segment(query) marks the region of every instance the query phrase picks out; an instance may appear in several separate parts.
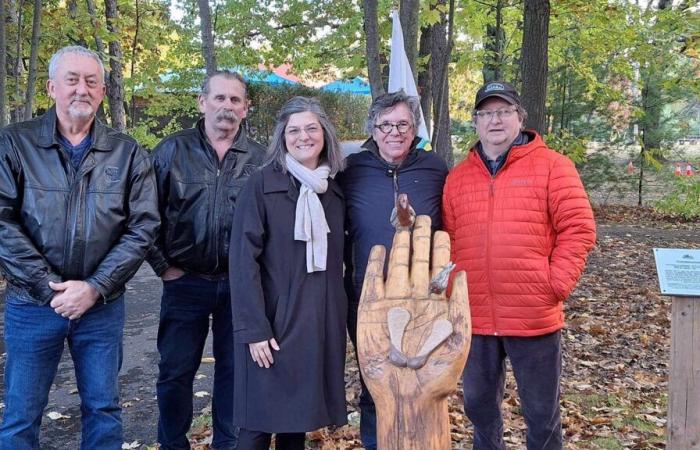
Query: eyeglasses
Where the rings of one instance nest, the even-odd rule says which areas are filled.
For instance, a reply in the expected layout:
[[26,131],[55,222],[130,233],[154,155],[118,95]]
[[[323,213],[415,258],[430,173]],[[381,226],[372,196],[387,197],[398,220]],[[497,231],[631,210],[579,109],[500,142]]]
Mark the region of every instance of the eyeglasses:
[[394,127],[395,127],[400,134],[405,134],[414,126],[408,122],[402,122],[404,121],[396,123],[384,122],[375,126],[375,128],[379,129],[382,133],[387,134],[391,133]]
[[496,116],[499,120],[503,118],[508,118],[517,111],[517,108],[503,108],[505,109],[493,110],[478,110],[473,113],[478,119],[485,120],[489,122]]
[[[311,125],[304,128],[303,129],[307,135],[311,136],[312,135],[316,135],[322,132],[322,128],[317,125]],[[297,137],[301,135],[302,128],[294,127],[290,127],[285,130],[285,134],[290,137]]]

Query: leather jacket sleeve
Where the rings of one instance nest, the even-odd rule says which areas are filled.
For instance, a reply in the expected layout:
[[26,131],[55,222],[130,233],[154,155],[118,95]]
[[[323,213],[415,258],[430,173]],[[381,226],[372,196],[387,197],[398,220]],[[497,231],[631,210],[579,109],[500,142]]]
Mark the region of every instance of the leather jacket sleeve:
[[135,273],[138,269],[152,245],[160,222],[157,208],[155,179],[150,158],[144,151],[139,149],[136,153],[135,160],[132,164],[130,175],[130,186],[127,199],[129,216],[123,233],[118,241],[102,260],[93,274],[85,280],[93,286],[105,300],[111,299]]
[[19,181],[22,176],[19,164],[15,157],[10,143],[5,135],[0,135],[0,243],[0,266],[10,283],[28,291],[31,296],[44,304],[49,303],[53,297],[54,292],[49,286],[49,281],[62,282],[61,277],[53,271],[48,263],[25,233],[17,219],[21,194],[19,186]]
[[[169,190],[169,171],[165,163],[162,159],[157,146],[153,153],[153,166],[157,191],[158,209],[161,217],[165,217],[165,213],[164,208],[168,201],[167,194]],[[146,255],[146,260],[158,276],[161,276],[170,265],[167,260],[163,252],[164,244],[164,230],[160,229],[153,244]]]

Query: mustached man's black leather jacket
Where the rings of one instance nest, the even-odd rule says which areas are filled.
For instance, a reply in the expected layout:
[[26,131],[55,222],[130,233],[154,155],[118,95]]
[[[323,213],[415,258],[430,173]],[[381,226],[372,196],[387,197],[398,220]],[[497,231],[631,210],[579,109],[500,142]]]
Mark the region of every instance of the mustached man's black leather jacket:
[[200,119],[195,127],[168,136],[154,149],[153,156],[158,187],[159,203],[162,224],[156,244],[147,257],[156,274],[161,275],[168,267],[173,266],[203,277],[224,278],[228,273],[228,252],[233,214],[238,194],[250,175],[261,165],[265,157],[265,147],[248,138],[242,127],[222,162],[207,141],[204,129],[204,119]]
[[54,293],[48,285],[49,281],[83,280],[91,284],[107,303],[123,293],[125,284],[138,269],[153,241],[159,224],[155,180],[149,155],[131,138],[110,128],[95,119],[92,131],[92,146],[86,153],[77,172],[73,169],[68,154],[57,141],[55,108],[51,108],[46,114],[33,120],[10,125],[0,131],[0,266],[12,286],[26,292],[35,301],[41,304],[49,303]]

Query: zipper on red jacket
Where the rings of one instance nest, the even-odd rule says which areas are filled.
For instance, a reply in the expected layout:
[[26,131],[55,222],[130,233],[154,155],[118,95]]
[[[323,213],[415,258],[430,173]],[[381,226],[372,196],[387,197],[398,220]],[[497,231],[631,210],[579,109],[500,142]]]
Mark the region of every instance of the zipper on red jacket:
[[489,298],[491,305],[491,313],[495,336],[499,335],[495,310],[494,288],[492,272],[491,255],[492,237],[493,217],[495,197],[495,180],[498,174],[506,168],[511,157],[512,151],[509,151],[505,161],[497,173],[492,175],[489,169],[478,154],[475,155],[481,163],[482,167],[489,178],[489,197],[488,208],[487,231],[487,246],[486,250],[487,272],[489,287]]
[[[493,277],[491,271],[491,262],[490,264],[491,254],[492,228],[495,191],[495,181],[496,175],[492,175],[489,169],[476,151],[474,156],[481,164],[481,166],[489,180],[489,192],[487,220],[487,226],[486,253],[487,275],[489,287],[489,301],[491,305],[491,313],[494,331],[493,335],[497,336],[499,334],[497,329],[494,298],[493,294],[494,290],[493,285]],[[505,162],[501,169],[502,170],[505,166]]]
[[489,296],[491,304],[491,311],[494,330],[494,335],[498,335],[498,329],[496,319],[494,293],[491,258],[492,234],[494,202],[495,194],[494,196],[495,185],[495,175],[491,175],[489,182],[489,198],[488,209],[487,232],[487,244],[486,259],[488,268],[488,272],[487,276],[489,281]]

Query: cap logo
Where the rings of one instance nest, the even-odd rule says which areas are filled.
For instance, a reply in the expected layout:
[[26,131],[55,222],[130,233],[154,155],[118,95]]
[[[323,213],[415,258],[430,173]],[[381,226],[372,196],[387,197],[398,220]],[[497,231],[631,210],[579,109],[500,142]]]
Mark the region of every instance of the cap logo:
[[493,91],[501,91],[505,90],[505,86],[503,84],[499,83],[492,83],[488,85],[487,86],[484,91],[486,93]]

